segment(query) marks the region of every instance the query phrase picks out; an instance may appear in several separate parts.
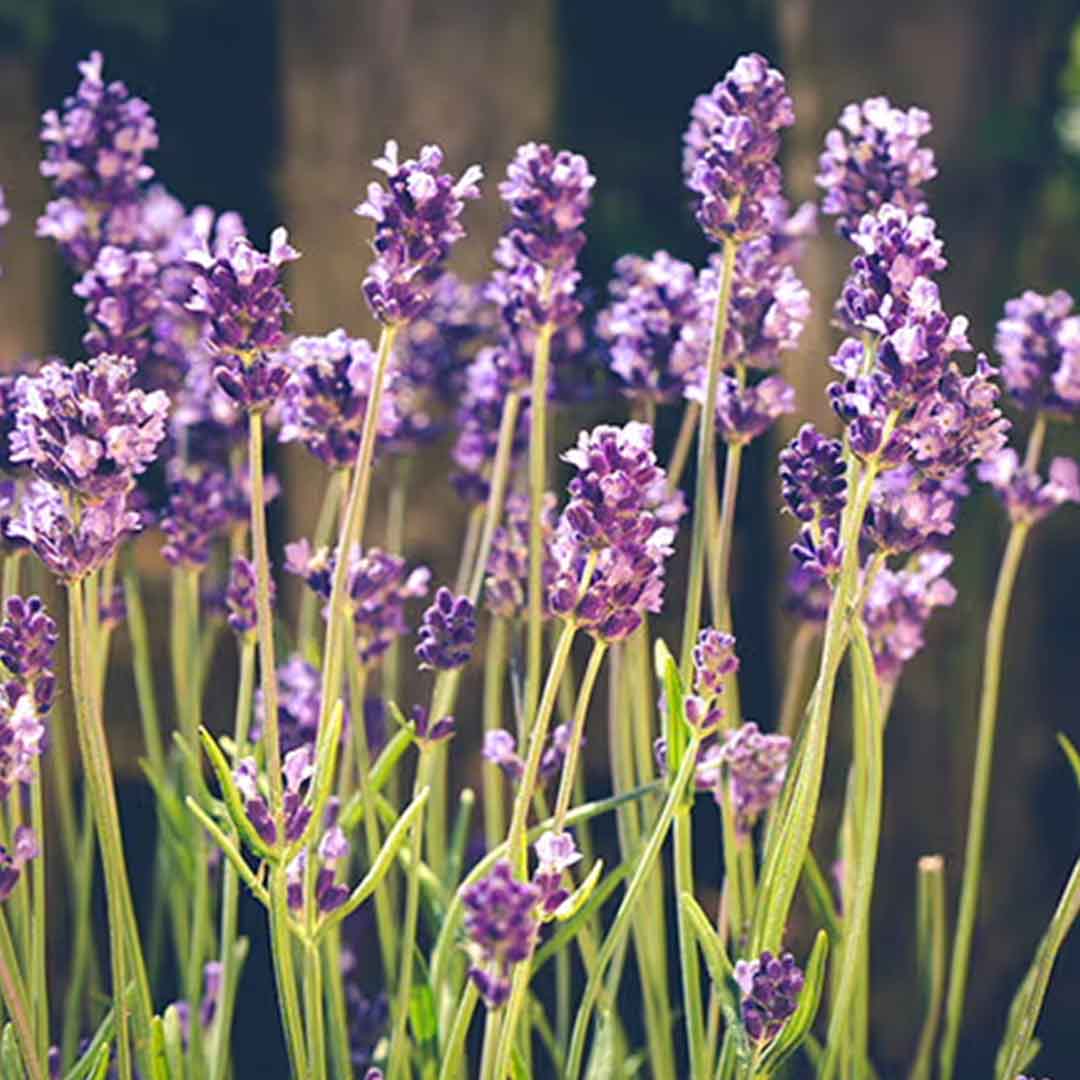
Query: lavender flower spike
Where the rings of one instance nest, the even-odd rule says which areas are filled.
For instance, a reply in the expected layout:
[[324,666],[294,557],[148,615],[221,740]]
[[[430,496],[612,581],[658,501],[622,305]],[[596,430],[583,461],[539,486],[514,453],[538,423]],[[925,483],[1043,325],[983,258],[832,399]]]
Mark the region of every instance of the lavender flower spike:
[[499,1008],[509,997],[511,968],[531,955],[538,930],[537,906],[541,897],[541,890],[532,884],[515,880],[509,861],[499,861],[489,875],[463,891],[462,898],[465,908],[464,926],[472,962],[469,975],[489,1008]]
[[421,662],[421,667],[450,670],[461,667],[468,663],[476,637],[476,623],[474,606],[467,596],[455,596],[447,587],[441,587],[437,592],[433,603],[424,613],[419,633],[420,641],[416,648],[416,654]]
[[1015,449],[1007,448],[981,462],[977,470],[978,478],[992,486],[1002,500],[1012,521],[1034,524],[1042,520],[1058,507],[1069,502],[1080,503],[1080,464],[1074,459],[1058,457],[1051,462],[1046,483],[1035,471],[1023,466]]
[[766,951],[756,960],[738,960],[735,966],[734,975],[742,994],[740,1010],[744,1028],[750,1039],[757,1043],[771,1042],[780,1032],[786,1022],[794,1014],[804,983],[804,975],[789,952],[777,957]]
[[0,844],[0,901],[6,900],[14,890],[22,871],[23,865],[40,855],[40,847],[33,831],[29,826],[21,825],[15,829],[14,842],[11,850]]
[[911,213],[923,213],[927,207],[921,185],[937,175],[933,150],[919,145],[919,140],[931,131],[931,118],[925,110],[913,107],[906,110],[893,107],[886,97],[872,97],[859,104],[849,104],[841,111],[837,127],[827,133],[816,180],[825,193],[822,205],[823,213],[836,216],[836,231],[849,238],[864,213],[872,212],[885,203],[892,203]]
[[482,169],[477,165],[470,166],[459,179],[441,171],[444,152],[436,145],[423,146],[417,158],[399,162],[397,142],[389,140],[381,157],[373,164],[387,175],[386,188],[373,181],[369,186],[366,200],[356,207],[355,214],[372,219],[377,226],[373,243],[375,258],[363,283],[363,292],[376,317],[384,324],[404,323],[421,314],[430,301],[452,245],[466,234],[460,219],[466,200],[478,198]]
[[284,341],[283,319],[291,309],[280,284],[280,272],[283,265],[300,257],[298,252],[289,244],[286,230],[280,226],[271,234],[269,254],[258,252],[244,234],[231,237],[223,252],[213,255],[204,236],[202,246],[192,249],[186,259],[200,270],[192,285],[192,294],[186,308],[207,318],[208,342],[216,357],[214,377],[223,391],[241,407],[251,410],[265,409],[280,395],[290,372],[281,360],[268,355]]
[[757,53],[740,57],[722,81],[695,101],[691,114],[691,122],[684,139],[684,171],[687,185],[695,197],[695,215],[707,237],[718,243],[731,236],[745,241],[767,229],[767,200],[780,194],[781,174],[776,159],[779,149],[779,131],[794,124],[794,113],[783,75]]
[[733,635],[713,628],[707,628],[700,631],[697,643],[693,649],[694,691],[704,697],[715,697],[722,692],[725,679],[739,670],[739,660],[735,653],[735,639]]
[[46,611],[43,601],[37,596],[23,597],[15,595],[8,598],[0,631],[0,660],[13,678],[7,689],[30,693],[39,716],[47,714],[51,708],[55,690],[55,651],[58,640],[58,630],[55,622]]
[[729,773],[736,818],[736,829],[740,835],[748,835],[759,815],[770,806],[780,793],[786,773],[791,746],[791,739],[784,735],[769,735],[761,733],[755,723],[749,722],[726,736],[722,750],[722,759]]

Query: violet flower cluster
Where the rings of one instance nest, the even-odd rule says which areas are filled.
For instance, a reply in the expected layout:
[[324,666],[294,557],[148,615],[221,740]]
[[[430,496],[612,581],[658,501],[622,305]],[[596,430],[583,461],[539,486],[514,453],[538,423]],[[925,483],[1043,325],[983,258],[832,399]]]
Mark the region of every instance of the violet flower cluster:
[[479,166],[470,166],[456,181],[452,175],[441,172],[444,156],[439,146],[423,146],[417,159],[399,160],[397,142],[389,140],[382,156],[373,163],[387,176],[386,187],[372,181],[365,201],[356,207],[355,214],[375,221],[374,258],[363,284],[363,292],[376,317],[384,324],[403,324],[421,314],[429,301],[452,245],[465,235],[460,219],[466,200],[479,198],[479,183],[483,174]]
[[734,976],[742,995],[740,1008],[743,1025],[749,1038],[756,1043],[767,1043],[775,1039],[795,1011],[804,985],[804,976],[791,953],[786,953],[776,956],[766,950],[759,958],[750,961],[740,960],[735,965]]

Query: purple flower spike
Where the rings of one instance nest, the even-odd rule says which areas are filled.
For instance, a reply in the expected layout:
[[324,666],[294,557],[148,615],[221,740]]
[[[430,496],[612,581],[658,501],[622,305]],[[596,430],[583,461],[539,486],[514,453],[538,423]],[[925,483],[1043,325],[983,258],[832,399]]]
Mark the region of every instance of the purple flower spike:
[[[494,533],[485,582],[485,596],[488,609],[494,614],[506,618],[518,617],[525,609],[527,593],[530,506],[528,496],[512,492],[506,499],[504,523]],[[542,508],[542,534],[544,549],[542,576],[545,592],[552,583],[556,569],[550,554],[550,543],[555,523],[555,497],[550,493],[546,493]]]
[[981,463],[976,471],[979,479],[991,485],[1002,499],[1012,521],[1036,524],[1066,502],[1080,503],[1080,465],[1074,459],[1058,457],[1051,462],[1046,482],[1037,473],[1022,466],[1016,449],[1006,448]]
[[677,400],[683,390],[683,377],[670,365],[671,354],[685,325],[695,322],[699,313],[697,281],[693,267],[659,250],[649,260],[633,255],[622,256],[615,264],[615,276],[609,286],[613,302],[598,317],[597,334],[609,344],[612,369],[622,382],[625,394],[632,399],[668,403]]
[[933,151],[918,144],[931,130],[931,117],[926,111],[915,107],[904,110],[892,106],[886,97],[873,97],[859,104],[848,104],[841,113],[837,127],[827,133],[816,180],[825,193],[822,204],[823,213],[836,217],[837,232],[850,238],[863,215],[886,203],[897,205],[909,213],[925,213],[926,205],[921,185],[937,175]]
[[115,553],[122,541],[142,527],[140,515],[129,509],[125,496],[116,495],[99,502],[87,503],[76,521],[61,489],[43,481],[34,481],[24,494],[19,511],[8,526],[10,537],[27,543],[50,571],[66,583],[78,580],[103,566]]
[[73,288],[75,295],[85,300],[84,311],[90,326],[82,342],[89,355],[112,353],[131,357],[141,367],[146,361],[153,343],[150,332],[162,303],[158,261],[149,251],[129,252],[110,244],[102,248],[92,266]]
[[653,448],[653,429],[646,424],[631,422],[621,427],[600,425],[591,432],[581,432],[576,446],[562,454],[563,460],[576,467],[578,472],[568,486],[570,500],[564,512],[564,520],[581,542],[594,550],[646,542],[660,524],[671,524],[681,516],[682,504],[669,496],[665,472],[657,463]]
[[476,622],[474,606],[467,596],[455,596],[447,587],[440,587],[435,596],[434,602],[424,613],[419,631],[419,643],[416,648],[416,655],[420,659],[422,668],[451,670],[462,667],[469,662],[476,637]]
[[169,502],[160,526],[167,539],[161,554],[172,566],[206,567],[215,538],[231,523],[230,479],[224,469],[207,464],[187,464],[175,458],[168,464],[169,482]]
[[[257,622],[256,599],[256,573],[254,563],[240,555],[233,559],[225,595],[227,616],[230,627],[238,634],[242,635],[254,632]],[[273,578],[269,580],[273,588]]]
[[21,825],[16,828],[12,849],[0,844],[0,901],[6,900],[14,890],[24,866],[27,862],[39,856],[40,848],[35,834],[29,826]]
[[779,469],[783,498],[790,512],[801,522],[825,521],[836,527],[846,504],[846,466],[843,460],[843,446],[839,439],[824,438],[811,424],[805,424],[779,456]]
[[896,684],[905,664],[923,648],[925,627],[935,607],[953,605],[957,594],[956,589],[944,576],[952,562],[952,555],[939,551],[927,551],[919,555],[913,565],[899,571],[880,570],[870,589],[864,611],[864,617],[878,675],[885,684]]
[[739,660],[735,653],[735,639],[733,635],[713,628],[707,628],[700,631],[697,643],[693,649],[694,687],[696,693],[706,697],[715,697],[723,691],[724,680],[739,670]]
[[584,235],[581,230],[591,199],[591,190],[595,182],[584,157],[566,150],[555,151],[546,144],[527,143],[521,146],[508,166],[506,178],[499,186],[499,195],[509,206],[511,221],[508,237],[515,248],[529,261],[546,268],[565,266],[574,262],[584,243]]
[[398,161],[398,144],[391,139],[374,165],[388,176],[385,188],[374,182],[369,185],[367,198],[354,212],[377,223],[374,241],[375,258],[363,283],[363,292],[376,317],[384,324],[406,323],[422,313],[428,304],[452,246],[466,234],[460,219],[466,200],[478,198],[482,169],[476,165],[470,166],[457,181],[451,174],[442,173],[443,151],[433,144],[422,148],[417,160]]
[[804,975],[789,952],[777,957],[766,950],[757,960],[738,960],[735,966],[734,975],[742,994],[741,1013],[744,1028],[751,1041],[759,1043],[772,1042],[796,1009],[804,983]]
[[250,410],[265,409],[279,397],[290,372],[281,360],[269,354],[284,342],[284,319],[291,309],[280,283],[281,266],[300,257],[298,252],[289,245],[287,231],[280,226],[271,234],[269,254],[257,251],[245,235],[232,236],[222,251],[212,254],[206,241],[188,253],[187,261],[198,268],[187,309],[205,318],[208,329],[208,343],[216,358],[214,377],[221,389],[240,407]]
[[149,466],[164,435],[169,402],[162,391],[146,393],[131,386],[136,367],[130,358],[102,354],[88,364],[81,363],[69,368],[57,362],[47,363],[36,376],[22,376],[16,384],[17,400],[16,426],[11,436],[11,461],[25,464],[38,476],[95,502],[127,494],[137,476]]
[[515,880],[509,861],[499,861],[489,875],[463,891],[462,897],[465,908],[464,926],[472,962],[469,974],[489,1008],[499,1008],[509,996],[511,968],[531,955],[538,929],[537,906],[541,898],[541,891],[536,885]]
[[55,653],[58,636],[57,624],[48,614],[41,599],[35,595],[28,598],[15,595],[8,600],[3,621],[0,625],[0,660],[13,678],[3,689],[9,702],[15,704],[25,695],[31,702],[39,718],[46,716],[51,708],[56,688]]
[[1024,408],[1033,411],[1043,410],[1068,416],[1080,410],[1080,316],[1071,315],[1075,303],[1072,297],[1062,289],[1047,295],[1026,291],[1020,297],[1006,301],[1004,318],[998,321],[994,347],[1002,361],[1002,381],[1012,397]]
[[146,153],[158,147],[156,123],[146,102],[130,95],[123,82],[104,83],[102,54],[96,51],[78,65],[81,80],[75,94],[65,99],[61,110],[48,110],[42,117],[41,139],[46,151],[39,171],[51,182],[57,199],[51,201],[37,224],[37,235],[55,238],[67,258],[80,272],[91,265],[103,243],[127,244],[133,239],[138,217],[138,202],[144,186],[153,177],[153,169],[144,161]]
[[779,149],[779,131],[794,124],[794,113],[783,75],[757,53],[740,57],[726,76],[709,94],[698,97],[693,106],[690,125],[684,137],[683,167],[687,185],[695,197],[695,214],[707,237],[718,243],[729,237],[748,239],[766,230],[766,201],[780,193],[781,175],[776,159]]
[[736,829],[740,835],[748,835],[759,815],[771,805],[780,793],[786,773],[791,746],[791,739],[784,735],[768,735],[760,732],[756,724],[749,722],[726,736],[722,750],[722,759],[729,773],[736,818]]
[[[280,442],[298,442],[331,468],[347,468],[353,464],[359,451],[368,403],[372,392],[376,356],[367,340],[350,338],[339,328],[322,337],[296,337],[285,354],[291,371],[282,402]],[[380,411],[378,433],[383,440],[394,438],[402,426],[392,380]]]

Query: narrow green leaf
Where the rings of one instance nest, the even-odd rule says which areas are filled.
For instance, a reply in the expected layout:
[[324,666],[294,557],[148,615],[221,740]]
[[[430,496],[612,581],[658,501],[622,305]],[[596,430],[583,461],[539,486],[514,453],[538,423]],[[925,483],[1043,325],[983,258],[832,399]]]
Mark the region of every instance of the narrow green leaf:
[[591,1050],[585,1080],[608,1080],[615,1075],[617,1063],[616,1042],[616,1025],[613,1021],[609,1009],[601,1009],[599,1013],[596,1031]]
[[563,947],[571,941],[584,923],[589,921],[604,904],[621,881],[625,878],[632,868],[631,864],[627,862],[621,864],[604,879],[578,911],[555,930],[538,951],[533,962],[533,970],[534,974]]
[[3,1064],[3,1074],[5,1078],[10,1077],[14,1080],[24,1080],[26,1075],[18,1048],[13,1024],[9,1022],[4,1025],[2,1036],[0,1036],[0,1058]]
[[243,801],[234,781],[229,765],[211,733],[204,727],[199,727],[200,739],[217,777],[230,817],[241,836],[250,848],[263,859],[274,862],[277,858],[275,851],[267,845],[254,829],[248,817]]
[[111,1062],[111,1055],[109,1047],[102,1047],[98,1053],[90,1080],[106,1080]]
[[603,860],[598,860],[584,881],[556,910],[554,914],[557,920],[564,922],[572,918],[588,900],[593,892],[599,880],[603,870]]
[[996,1058],[996,1075],[999,1080],[1011,1080],[1020,1073],[1035,1035],[1035,1031],[1057,955],[1080,911],[1080,858],[1074,866],[1046,933],[1041,941],[1030,969],[1022,982],[1010,1009],[1006,1033]]
[[831,937],[838,940],[842,935],[842,926],[840,917],[835,904],[833,894],[816,858],[811,850],[807,854],[805,863],[803,880],[807,898],[816,919],[822,923]]
[[170,1073],[172,1080],[181,1080],[184,1076],[184,1042],[183,1033],[179,1011],[175,1005],[171,1005],[165,1010],[163,1023],[165,1051]]
[[411,996],[409,1014],[410,1024],[415,1040],[421,1044],[432,1040],[437,1036],[438,1026],[434,998],[429,985],[424,981],[414,986]]
[[657,638],[654,649],[658,677],[664,687],[665,711],[663,724],[666,747],[668,776],[673,776],[678,773],[689,738],[689,731],[685,713],[685,692],[676,661],[663,641]]
[[448,892],[452,891],[459,879],[465,851],[469,836],[471,822],[476,800],[472,789],[466,788],[460,792],[457,812],[450,840],[449,852],[447,857],[443,884]]
[[[415,741],[413,732],[404,726],[398,730],[383,749],[368,775],[368,782],[372,793],[378,793],[383,789],[404,753]],[[343,808],[340,819],[341,826],[346,833],[353,831],[362,821],[364,809],[362,791],[357,791]]]
[[1057,739],[1073,771],[1074,777],[1079,787],[1080,785],[1080,754],[1071,741],[1064,733],[1058,733]]
[[191,795],[186,798],[187,806],[229,860],[249,889],[264,906],[269,908],[269,898],[266,888],[253,872],[234,843],[197,803]]
[[719,935],[694,897],[688,892],[683,892],[679,898],[684,914],[702,950],[712,980],[718,989],[730,998],[728,981],[734,977],[733,968]]
[[150,1055],[151,1080],[172,1080],[167,1057],[164,1023],[160,1016],[154,1016],[151,1022],[150,1034],[151,1038]]
[[422,811],[430,793],[430,787],[424,787],[399,818],[387,836],[368,872],[344,904],[326,917],[316,931],[316,940],[321,939],[328,929],[341,921],[358,908],[373,892],[388,871],[409,834],[411,825]]
[[804,985],[795,1011],[763,1056],[760,1070],[763,1075],[772,1075],[797,1051],[809,1033],[817,1014],[825,982],[828,937],[824,930],[819,930],[806,969]]

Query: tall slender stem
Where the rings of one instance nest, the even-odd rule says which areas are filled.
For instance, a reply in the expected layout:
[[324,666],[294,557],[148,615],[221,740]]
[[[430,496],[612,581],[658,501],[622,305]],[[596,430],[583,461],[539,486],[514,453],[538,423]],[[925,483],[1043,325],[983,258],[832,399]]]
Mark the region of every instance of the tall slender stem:
[[699,429],[696,484],[693,510],[694,514],[682,641],[681,671],[685,680],[691,671],[693,645],[701,623],[708,525],[708,494],[715,468],[716,406],[737,250],[737,244],[730,239],[724,243],[722,271],[713,322],[713,332],[708,359],[705,397]]
[[[493,619],[490,627],[484,667],[483,721],[485,734],[501,726],[509,627],[506,619],[498,616]],[[484,764],[482,776],[484,829],[486,845],[490,851],[506,836],[503,778],[501,770],[489,764]]]
[[672,490],[677,488],[688,461],[702,406],[695,402],[687,402],[680,427],[667,469],[668,486]]
[[321,740],[328,725],[330,713],[340,696],[345,643],[351,620],[347,607],[347,593],[350,553],[354,545],[362,543],[371,484],[379,415],[394,343],[401,327],[387,324],[381,332],[370,394],[365,414],[360,447],[352,476],[348,498],[342,516],[330,597],[326,612],[326,631],[323,652],[323,673],[316,757],[321,747]]
[[[530,404],[529,478],[530,506],[528,620],[526,684],[523,715],[524,731],[529,732],[539,697],[542,660],[543,612],[542,570],[543,564],[543,533],[542,529],[543,503],[547,485],[547,417],[550,350],[554,327],[547,322],[538,331],[533,358]],[[545,280],[544,293],[550,288],[550,271]]]
[[570,739],[566,752],[554,814],[554,832],[562,832],[570,805],[581,747],[583,742],[585,723],[594,688],[608,647],[606,642],[597,638],[594,643],[581,683],[575,708]]
[[986,633],[984,663],[964,864],[958,913],[952,951],[943,1036],[939,1057],[940,1080],[952,1080],[963,1011],[980,887],[1001,678],[1004,640],[1012,594],[1030,528],[1027,522],[1016,522],[1011,528],[999,572]]
[[31,1019],[28,1010],[28,994],[17,964],[15,948],[7,924],[6,916],[0,910],[0,990],[6,1010],[13,1023],[25,1065],[32,1080],[46,1080],[47,1072],[44,1060],[39,1054],[36,1047]]
[[127,917],[130,899],[113,778],[103,727],[95,706],[88,659],[85,594],[81,581],[68,584],[69,635],[71,660],[71,679],[80,745],[86,779],[89,786],[105,874],[113,997],[117,1027],[118,1064],[121,1080],[131,1080],[133,1075],[129,1011],[126,992],[130,958],[134,969],[141,1029],[148,1033],[152,1011],[149,989],[142,963],[137,931],[130,933]]
[[31,823],[38,846],[38,854],[33,863],[31,874],[33,887],[31,928],[31,965],[29,982],[34,1015],[38,1055],[41,1060],[46,1060],[49,1046],[49,1006],[47,976],[46,932],[47,902],[45,823],[43,792],[44,779],[39,760],[34,767],[35,773],[30,786],[31,810]]
[[730,566],[737,495],[744,447],[739,443],[728,444],[726,457],[719,520],[715,538],[712,607],[714,621],[719,628],[727,632],[732,631],[730,575]]
[[[331,536],[342,499],[343,490],[348,484],[348,474],[342,470],[336,470],[328,480],[317,520],[312,546],[317,550],[327,544]],[[318,613],[318,597],[314,590],[305,588],[301,598],[297,640],[299,651],[311,661],[316,663],[316,629]]]
[[293,942],[289,925],[286,872],[283,867],[278,867],[270,877],[270,916],[271,948],[281,1014],[294,1080],[305,1080],[309,1075],[303,1022],[294,968]]

